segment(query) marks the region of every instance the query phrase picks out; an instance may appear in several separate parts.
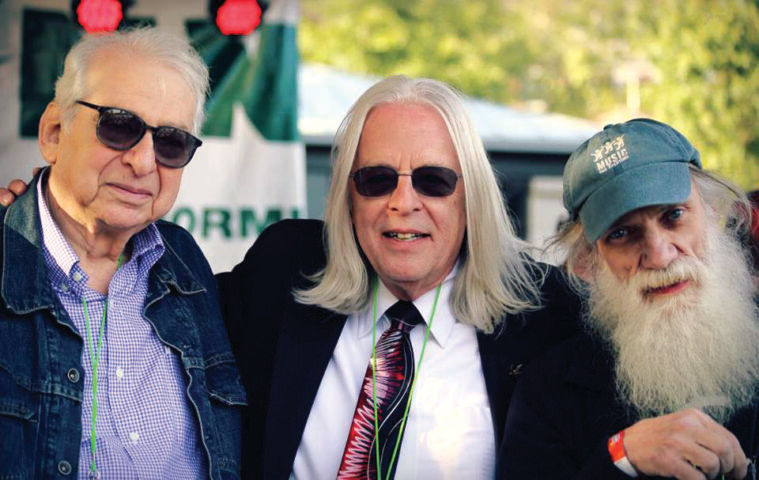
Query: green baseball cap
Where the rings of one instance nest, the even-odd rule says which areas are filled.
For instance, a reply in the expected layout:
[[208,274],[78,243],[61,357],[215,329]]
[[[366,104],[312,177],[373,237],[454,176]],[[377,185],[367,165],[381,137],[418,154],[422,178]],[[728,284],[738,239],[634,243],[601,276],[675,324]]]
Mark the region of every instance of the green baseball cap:
[[629,212],[646,206],[681,203],[689,197],[691,188],[690,163],[701,169],[700,154],[684,136],[668,125],[649,119],[635,119],[624,123],[609,125],[585,142],[572,153],[565,166],[563,178],[563,200],[572,220],[579,218],[582,223],[587,240],[592,244],[618,219]]

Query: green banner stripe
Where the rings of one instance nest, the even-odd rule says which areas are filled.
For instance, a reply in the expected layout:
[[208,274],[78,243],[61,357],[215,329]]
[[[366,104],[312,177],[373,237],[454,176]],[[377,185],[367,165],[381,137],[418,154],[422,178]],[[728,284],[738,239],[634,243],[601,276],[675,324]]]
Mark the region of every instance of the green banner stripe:
[[204,135],[229,137],[231,133],[232,111],[234,104],[240,101],[240,92],[244,90],[244,85],[249,84],[252,73],[250,66],[250,59],[243,53],[237,57],[217,86],[214,93],[207,103],[206,111],[207,115],[202,132]]
[[299,141],[299,136],[297,123],[298,103],[297,80],[298,54],[296,40],[296,29],[290,25],[277,24],[262,27],[258,56],[253,63],[254,74],[251,84],[245,90],[243,101],[246,113],[259,131],[266,139],[274,141]]

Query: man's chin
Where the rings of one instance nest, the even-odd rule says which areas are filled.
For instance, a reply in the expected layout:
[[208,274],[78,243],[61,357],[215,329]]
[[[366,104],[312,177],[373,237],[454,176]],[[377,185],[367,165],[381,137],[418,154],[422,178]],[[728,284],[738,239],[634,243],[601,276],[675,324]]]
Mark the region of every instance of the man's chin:
[[650,310],[652,315],[663,315],[670,316],[674,314],[686,315],[693,309],[698,307],[696,302],[697,292],[695,291],[683,292],[672,294],[642,295],[642,300],[639,308],[643,310]]
[[[618,304],[613,297],[605,302],[607,309],[604,313],[621,319],[630,316],[634,318],[650,318],[658,316],[670,316],[674,314],[681,314],[690,310],[699,305],[698,299],[702,293],[699,286],[692,284],[685,288],[680,288],[676,290],[661,290],[641,289],[636,292],[631,289],[626,293],[636,298],[631,301],[625,301],[624,305]],[[616,297],[620,302],[622,298]]]

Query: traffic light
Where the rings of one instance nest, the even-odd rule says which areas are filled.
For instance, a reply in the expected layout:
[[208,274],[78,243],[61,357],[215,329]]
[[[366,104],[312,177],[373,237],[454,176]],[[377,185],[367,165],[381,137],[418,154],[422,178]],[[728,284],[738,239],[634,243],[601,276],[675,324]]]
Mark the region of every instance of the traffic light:
[[72,10],[77,23],[83,27],[88,33],[113,31],[118,28],[125,16],[127,10],[135,0],[72,0]]
[[212,20],[222,34],[227,35],[247,35],[251,33],[260,25],[263,12],[267,6],[255,0],[209,0],[209,14]]

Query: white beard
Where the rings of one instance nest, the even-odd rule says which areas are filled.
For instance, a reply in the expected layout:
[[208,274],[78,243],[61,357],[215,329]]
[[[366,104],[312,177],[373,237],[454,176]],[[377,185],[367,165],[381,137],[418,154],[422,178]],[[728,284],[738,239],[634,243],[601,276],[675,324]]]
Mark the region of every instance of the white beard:
[[[707,235],[705,258],[683,257],[674,262],[664,271],[641,271],[626,281],[619,280],[602,261],[591,289],[587,322],[613,345],[616,363],[616,384],[618,397],[641,418],[671,413],[685,407],[703,408],[719,421],[725,422],[740,408],[750,404],[759,386],[759,316],[754,300],[754,286],[743,248],[733,239],[713,226]],[[690,278],[692,282],[686,289],[676,294],[647,299],[643,293],[646,289],[667,285]]]

